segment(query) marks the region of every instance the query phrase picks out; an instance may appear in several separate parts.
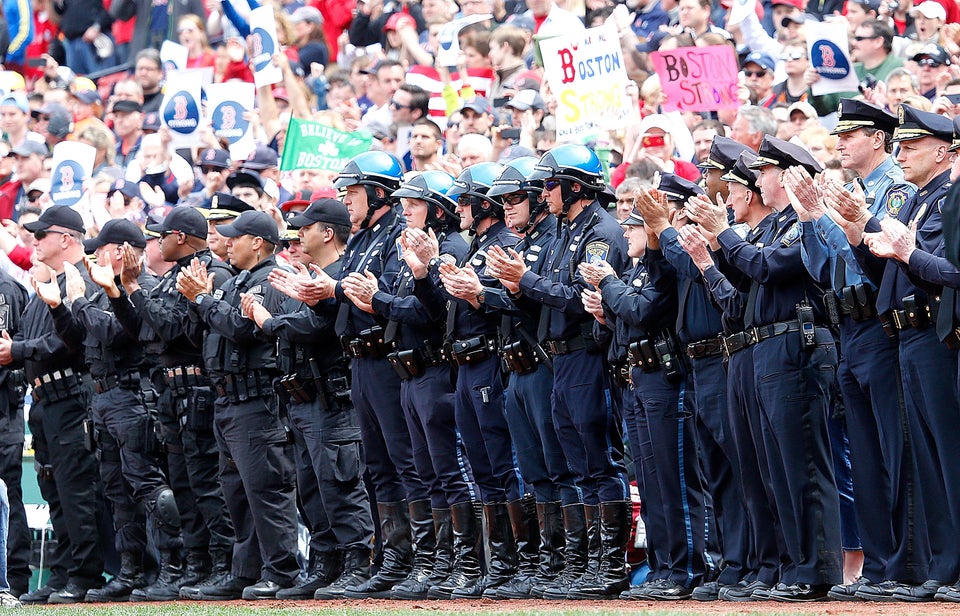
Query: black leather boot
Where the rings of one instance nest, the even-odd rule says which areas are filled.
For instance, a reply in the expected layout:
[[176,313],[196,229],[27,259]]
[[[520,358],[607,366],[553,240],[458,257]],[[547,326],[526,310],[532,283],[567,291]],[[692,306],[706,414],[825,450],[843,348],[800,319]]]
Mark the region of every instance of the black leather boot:
[[313,598],[319,600],[330,600],[343,599],[346,588],[360,585],[370,579],[370,549],[352,549],[345,551],[343,561],[343,568],[339,577],[329,585],[318,589],[314,593]]
[[507,503],[492,503],[483,505],[483,513],[487,528],[487,548],[489,559],[487,572],[472,586],[455,589],[451,594],[451,599],[468,598],[476,598],[485,596],[485,592],[490,591],[511,581],[517,575],[517,550],[511,527]]
[[410,523],[413,534],[414,562],[413,568],[406,578],[391,589],[390,597],[396,599],[421,599],[426,598],[436,558],[437,540],[434,518],[429,500],[420,500],[409,504]]
[[377,507],[380,520],[383,545],[383,561],[376,575],[363,583],[347,587],[343,595],[348,598],[389,598],[391,589],[406,578],[413,568],[413,556],[410,519],[408,513],[408,504],[404,501],[389,503],[378,503]]
[[632,503],[625,501],[600,503],[600,533],[599,565],[595,575],[590,579],[584,577],[581,582],[573,587],[568,594],[569,599],[618,599],[621,593],[629,588],[626,566],[626,545],[630,537]]
[[93,603],[108,602],[125,602],[130,600],[131,593],[136,589],[146,586],[146,581],[143,576],[141,557],[131,552],[121,552],[121,567],[117,575],[101,588],[90,589],[86,594],[84,601]]
[[312,552],[306,576],[294,587],[279,590],[276,594],[276,599],[312,599],[318,589],[327,587],[341,575],[343,564],[341,551],[326,551],[324,552]]
[[391,598],[403,600],[416,600],[428,598],[430,588],[445,581],[451,574],[454,559],[453,544],[453,526],[451,509],[432,509],[434,533],[436,540],[432,570],[429,576],[419,584],[410,584],[409,579],[393,588]]
[[232,554],[230,550],[222,549],[210,549],[212,563],[211,572],[208,578],[195,586],[182,586],[178,595],[183,599],[198,600],[239,599],[244,588],[257,581],[244,578],[234,578],[231,573],[232,563]]
[[[561,507],[563,520],[565,541],[563,570],[550,585],[545,587],[540,593],[540,598],[549,599],[565,599],[570,587],[582,577],[587,570],[588,558],[588,538],[586,508],[580,504],[574,504]],[[531,593],[538,597],[538,588],[534,587]]]
[[174,550],[160,550],[159,574],[155,582],[142,590],[146,601],[172,601],[179,599],[180,587],[180,579],[183,573],[183,569],[178,552]]
[[210,576],[212,570],[212,566],[210,556],[206,551],[198,550],[188,550],[185,557],[183,573],[178,583],[181,587],[186,586],[193,586],[198,584]]
[[508,511],[513,532],[516,541],[518,560],[518,571],[516,576],[509,582],[496,588],[485,591],[484,597],[500,599],[519,599],[530,598],[531,585],[539,570],[540,550],[540,541],[538,521],[538,506],[532,495],[526,495],[523,499],[508,503]]
[[473,502],[457,503],[451,507],[451,513],[453,532],[453,546],[454,560],[451,566],[451,574],[444,580],[431,587],[427,596],[432,599],[450,599],[454,590],[461,588],[468,588],[476,585],[481,576],[480,561],[480,549],[481,525],[475,511]]

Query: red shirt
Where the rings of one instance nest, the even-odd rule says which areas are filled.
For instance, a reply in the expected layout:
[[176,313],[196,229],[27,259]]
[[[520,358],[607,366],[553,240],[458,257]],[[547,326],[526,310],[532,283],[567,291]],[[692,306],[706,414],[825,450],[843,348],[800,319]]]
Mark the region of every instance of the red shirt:
[[[672,159],[674,166],[674,173],[678,176],[693,182],[698,182],[702,175],[698,167],[692,163],[679,159]],[[631,163],[624,162],[611,172],[611,183],[616,189],[625,178],[625,174],[627,169]]]

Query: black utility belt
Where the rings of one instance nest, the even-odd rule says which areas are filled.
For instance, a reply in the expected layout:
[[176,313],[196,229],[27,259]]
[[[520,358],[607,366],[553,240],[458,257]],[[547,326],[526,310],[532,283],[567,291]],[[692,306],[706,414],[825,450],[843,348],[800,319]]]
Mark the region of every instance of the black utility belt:
[[682,359],[677,352],[676,345],[671,337],[665,336],[660,338],[648,338],[639,340],[630,344],[628,348],[628,361],[631,366],[638,367],[642,372],[651,373],[663,369],[668,379],[674,379],[682,376],[681,363]]
[[82,387],[81,375],[71,368],[67,368],[62,370],[58,370],[38,376],[33,381],[33,394],[38,400],[49,403],[58,402],[66,399],[73,398],[80,394]]
[[903,310],[892,310],[878,316],[884,330],[890,338],[896,338],[897,332],[909,329],[924,329],[931,325],[935,325],[938,317],[940,305],[940,297],[933,297],[929,303],[919,302],[913,294],[902,298]]
[[840,313],[858,322],[871,320],[877,317],[876,302],[876,292],[872,286],[862,283],[843,287],[839,292],[839,300],[838,305]]
[[278,392],[289,397],[290,401],[304,404],[319,401],[324,410],[331,408],[336,403],[345,404],[349,403],[351,386],[349,378],[345,376],[336,377],[324,376],[317,378],[307,378],[297,373],[282,376],[278,381]]
[[631,378],[631,366],[629,361],[625,358],[614,363],[608,366],[609,373],[614,383],[622,389],[627,389],[632,385]]
[[352,358],[362,358],[383,359],[393,351],[393,345],[384,342],[384,328],[377,326],[362,331],[356,336],[343,335],[340,339],[341,345],[345,353]]
[[181,394],[192,388],[199,387],[209,386],[210,382],[203,370],[200,366],[192,365],[164,368],[162,374],[167,385],[177,394]]
[[690,359],[699,359],[719,356],[724,353],[724,345],[719,337],[699,341],[687,344],[686,353]]
[[113,374],[100,378],[93,379],[94,390],[97,394],[101,394],[116,388],[140,391],[142,383],[142,375],[138,372],[129,372],[122,374]]
[[502,362],[502,368],[504,372],[513,372],[519,375],[525,375],[535,372],[538,368],[542,360],[541,354],[545,352],[543,348],[538,345],[535,347],[525,340],[521,339],[504,345],[501,350],[500,354]]
[[422,376],[429,368],[449,363],[445,354],[441,349],[427,346],[413,349],[391,352],[386,358],[388,362],[401,379],[408,380]]
[[751,346],[756,343],[753,330],[749,330],[721,337],[721,341],[723,348],[724,355],[728,358],[732,355],[742,350]]
[[455,341],[450,344],[450,358],[459,366],[470,364],[475,364],[484,361],[497,354],[498,350],[497,339],[485,335],[481,335],[467,339]]
[[789,320],[761,326],[753,328],[753,338],[757,344],[765,340],[792,332],[797,332],[801,330],[801,323],[797,320]]
[[244,402],[250,400],[273,396],[274,392],[271,378],[259,375],[246,375],[242,376],[230,374],[226,374],[215,378],[214,383],[214,388],[218,395],[229,399],[233,402]]
[[543,348],[552,356],[564,355],[587,348],[587,341],[581,334],[567,339],[557,339],[547,340],[543,342]]

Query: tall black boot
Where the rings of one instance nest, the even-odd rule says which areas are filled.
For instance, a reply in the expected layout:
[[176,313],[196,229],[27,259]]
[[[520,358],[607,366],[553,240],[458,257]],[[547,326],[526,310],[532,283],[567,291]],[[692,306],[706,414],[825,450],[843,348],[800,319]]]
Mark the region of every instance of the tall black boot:
[[568,593],[569,599],[618,599],[621,593],[629,587],[626,566],[626,546],[630,536],[632,503],[625,501],[600,503],[600,541],[599,564],[596,574],[590,581],[585,578]]
[[538,522],[535,498],[528,494],[521,499],[508,503],[507,508],[511,526],[517,549],[517,574],[508,582],[498,587],[491,587],[484,591],[484,598],[505,599],[530,598],[530,587],[538,569],[540,543],[538,531]]
[[246,578],[234,577],[231,572],[232,566],[232,551],[227,549],[210,549],[212,564],[211,573],[209,577],[201,583],[195,586],[184,586],[180,588],[179,596],[183,599],[198,600],[231,600],[241,598],[243,589],[257,581]]
[[428,594],[431,587],[443,582],[450,576],[454,558],[453,543],[453,526],[451,509],[442,509],[432,508],[433,521],[436,544],[432,569],[430,576],[417,585],[410,584],[406,581],[394,587],[391,593],[391,598],[405,600],[415,600],[428,598]]
[[306,577],[300,581],[295,587],[278,590],[276,594],[276,599],[312,599],[317,590],[330,585],[342,572],[342,552],[334,550],[320,552],[312,551]]
[[200,583],[208,577],[211,573],[211,560],[209,555],[206,550],[189,549],[186,553],[184,561],[184,568],[183,573],[178,582],[179,586],[193,586]]
[[429,588],[429,580],[433,573],[438,541],[430,500],[413,501],[409,506],[410,524],[413,534],[414,564],[412,569],[407,578],[393,587],[390,594],[391,598],[398,599],[426,599]]
[[544,589],[551,584],[563,570],[564,562],[564,546],[565,542],[563,520],[562,507],[560,502],[537,503],[537,515],[539,526],[540,548],[537,572],[530,583],[529,592],[530,597],[542,597]]
[[175,549],[160,550],[159,575],[154,583],[143,590],[145,599],[149,601],[172,601],[179,599],[180,586],[179,581],[183,571],[179,554]]
[[[585,505],[580,504],[562,506],[565,543],[563,570],[550,585],[545,587],[540,594],[540,598],[549,599],[565,599],[571,586],[582,577],[587,570],[588,560],[588,523]],[[532,590],[532,595],[537,596],[538,590],[536,586]]]
[[338,578],[328,586],[317,589],[312,598],[319,600],[330,600],[343,599],[346,588],[360,585],[370,579],[370,560],[371,554],[369,549],[351,549],[344,552],[343,567],[342,572]]
[[461,588],[468,588],[475,585],[481,577],[480,560],[480,550],[481,526],[473,505],[470,501],[456,504],[451,507],[451,513],[453,532],[453,545],[454,561],[451,567],[451,574],[444,580],[431,587],[427,596],[432,599],[450,599],[454,590]]
[[472,586],[455,589],[451,594],[451,599],[468,598],[477,598],[483,596],[488,589],[492,590],[512,580],[517,575],[517,557],[516,544],[512,533],[508,511],[507,503],[493,503],[483,505],[483,512],[487,527],[487,546],[489,561],[487,572]]
[[391,588],[406,579],[413,567],[413,557],[410,521],[408,515],[408,507],[405,501],[389,503],[378,503],[377,507],[380,520],[383,545],[383,560],[379,570],[373,577],[363,583],[347,587],[343,596],[350,598],[389,598]]
[[85,602],[97,603],[104,602],[125,602],[130,600],[131,593],[135,590],[146,586],[140,556],[131,552],[121,552],[121,569],[111,581],[101,588],[93,588],[86,593]]

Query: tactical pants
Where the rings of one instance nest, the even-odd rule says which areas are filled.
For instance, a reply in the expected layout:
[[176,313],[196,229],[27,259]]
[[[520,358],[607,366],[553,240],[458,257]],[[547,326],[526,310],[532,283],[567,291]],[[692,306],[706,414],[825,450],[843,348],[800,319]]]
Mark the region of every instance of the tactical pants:
[[85,396],[81,396],[52,403],[35,402],[31,409],[29,423],[34,445],[36,462],[41,468],[48,467],[52,469],[52,479],[41,478],[38,483],[44,500],[49,504],[52,524],[58,540],[69,553],[68,560],[64,561],[68,580],[87,586],[100,582],[104,566],[103,554],[98,541],[97,515],[103,509],[102,492],[95,454],[85,448],[82,424],[87,415]]
[[577,486],[582,490],[584,504],[591,505],[607,502],[631,500],[623,461],[623,443],[620,420],[612,401],[609,379],[602,356],[583,350],[554,357],[554,383],[551,395],[554,424],[566,458],[574,473]]
[[560,501],[565,505],[580,502],[580,495],[554,426],[549,396],[553,386],[553,373],[547,366],[540,364],[536,371],[523,375],[511,373],[506,393],[505,413],[519,468],[525,482],[531,485],[538,502],[549,502]]
[[400,379],[385,359],[359,358],[353,360],[351,397],[359,418],[365,463],[378,502],[390,502],[427,500],[429,496],[426,486],[420,478],[415,468],[409,431],[400,402]]
[[27,523],[22,493],[22,467],[24,436],[24,420],[23,399],[18,390],[0,386],[0,410],[8,410],[0,414],[0,478],[6,483],[10,508],[9,513],[7,548],[7,578],[11,588],[15,591],[27,591],[31,576],[29,562],[31,546],[31,533]]
[[220,482],[236,535],[232,575],[258,580],[271,580],[285,587],[293,584],[300,571],[297,559],[297,524],[294,468],[292,446],[279,419],[274,398],[258,398],[238,403],[224,396],[216,398],[214,423],[217,440],[220,446]]
[[460,365],[457,383],[455,405],[456,423],[484,503],[501,503],[516,500],[521,497],[519,475],[516,468],[508,429],[504,413],[504,395],[499,367],[500,358],[495,355],[475,364]]
[[[144,509],[158,549],[167,550],[181,546],[180,529],[163,523],[155,513],[153,501],[161,491],[169,487],[160,465],[160,451],[156,436],[154,423],[140,397],[140,392],[117,387],[107,391],[94,395],[91,406],[96,427],[100,434],[101,456],[101,474],[105,495],[114,506],[114,517],[119,551],[140,551],[145,545],[145,536],[136,536],[140,529],[132,528],[126,530],[127,525],[136,525],[137,504]],[[119,457],[119,469],[114,465]]]
[[350,407],[335,406],[324,410],[318,401],[308,403],[290,403],[287,411],[297,447],[308,454],[313,475],[303,480],[311,479],[318,487],[322,511],[336,539],[336,547],[343,550],[359,550],[372,548],[374,532],[370,505],[362,479],[363,467],[359,425],[355,411]]
[[418,472],[422,478],[435,477],[436,488],[431,486],[431,506],[436,509],[447,509],[452,505],[478,499],[472,477],[472,470],[461,445],[457,430],[454,407],[455,390],[451,378],[451,370],[448,364],[426,368],[424,375],[401,382],[401,401],[409,431]]
[[338,548],[338,541],[324,506],[314,466],[302,432],[293,426],[288,417],[284,420],[289,429],[294,441],[294,461],[297,485],[296,493],[298,510],[302,519],[310,534],[309,553],[314,554],[335,552]]
[[[174,493],[178,510],[181,516],[181,535],[184,549],[205,552],[211,539],[199,511],[189,481],[180,433],[182,428],[172,392],[161,379],[157,379],[162,382],[158,404],[158,413],[163,432],[164,442],[163,463],[170,487]],[[157,386],[156,379],[153,386]]]
[[842,582],[842,565],[838,499],[826,423],[830,396],[837,364],[837,355],[832,336],[828,330],[817,328],[817,345],[809,350],[802,348],[800,332],[791,332],[768,339],[754,346],[754,365],[762,428],[775,503],[783,532],[789,561],[781,570],[781,582],[788,584],[836,584]]

